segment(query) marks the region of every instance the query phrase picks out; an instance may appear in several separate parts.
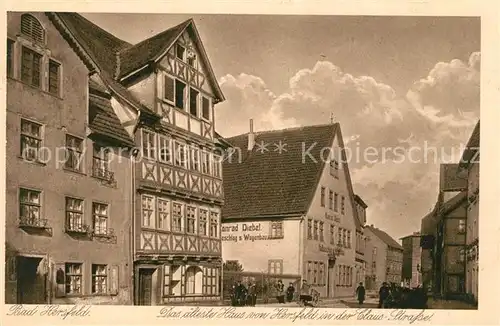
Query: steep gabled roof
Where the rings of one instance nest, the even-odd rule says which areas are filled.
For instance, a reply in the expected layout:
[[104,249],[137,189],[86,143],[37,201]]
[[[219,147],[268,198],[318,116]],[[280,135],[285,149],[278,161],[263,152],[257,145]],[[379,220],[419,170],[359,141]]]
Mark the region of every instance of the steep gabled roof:
[[191,22],[191,20],[187,20],[173,27],[142,41],[119,52],[120,60],[120,64],[119,71],[117,75],[118,78],[122,78],[127,75],[149,63],[156,60],[160,55],[168,50]]
[[[330,124],[261,132],[255,133],[255,145],[252,151],[247,150],[248,134],[239,135],[227,139],[236,149],[230,160],[223,162],[225,202],[222,211],[222,219],[258,218],[262,217],[277,216],[302,215],[307,213],[326,162],[320,158],[320,150],[326,147],[331,148],[339,124]],[[315,158],[316,162],[307,157],[303,160],[303,152],[315,143],[317,144],[308,152]],[[279,144],[283,145],[283,150],[279,153]]]
[[467,197],[467,191],[462,191],[442,204],[439,208],[438,213],[442,215],[445,215],[457,208]]
[[82,58],[83,61],[93,69],[97,69],[100,76],[114,93],[117,97],[126,102],[137,110],[151,116],[156,116],[152,109],[147,107],[137,99],[122,85],[114,79],[119,64],[118,55],[119,51],[132,45],[118,38],[96,25],[77,13],[67,12],[48,12],[47,15],[49,17],[65,39],[73,46],[77,47],[83,51],[76,51]]
[[479,152],[480,142],[480,122],[479,119],[470,137],[467,145],[462,155],[459,166],[462,168],[468,166],[471,160],[473,160],[476,155],[477,152]]
[[215,92],[215,96],[218,102],[224,101],[225,99],[214,73],[207,54],[200,37],[193,19],[190,19],[169,29],[140,42],[138,44],[122,49],[118,53],[120,63],[117,68],[117,74],[114,76],[119,80],[121,80],[130,74],[146,68],[149,64],[160,61],[167,52],[174,44],[177,39],[182,35],[184,31],[188,31],[191,36],[193,41],[199,52],[202,65],[207,69],[207,80],[213,88]]
[[402,250],[403,248],[401,244],[400,244],[388,234],[384,231],[373,226],[367,226],[368,229],[376,236],[386,244],[390,247]]

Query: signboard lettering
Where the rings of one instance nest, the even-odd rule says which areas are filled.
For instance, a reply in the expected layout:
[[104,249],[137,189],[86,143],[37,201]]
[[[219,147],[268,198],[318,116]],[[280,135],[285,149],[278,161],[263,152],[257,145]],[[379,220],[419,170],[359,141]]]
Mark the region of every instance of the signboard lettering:
[[255,222],[251,223],[247,223],[225,224],[221,226],[221,241],[236,242],[248,241],[252,242],[266,240],[271,240],[272,238],[269,233],[270,225],[269,227],[269,222],[260,222],[256,223]]

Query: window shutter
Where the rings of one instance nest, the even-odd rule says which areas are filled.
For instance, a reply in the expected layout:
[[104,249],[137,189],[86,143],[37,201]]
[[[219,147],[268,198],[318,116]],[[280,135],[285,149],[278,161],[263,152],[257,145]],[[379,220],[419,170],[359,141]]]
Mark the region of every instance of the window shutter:
[[184,265],[182,265],[180,266],[181,270],[181,282],[180,280],[181,286],[181,296],[185,295],[186,276],[185,274],[186,270],[186,266]]
[[207,293],[207,274],[208,272],[207,267],[203,267],[202,282],[202,292],[205,296]]
[[109,294],[112,295],[116,295],[118,294],[119,286],[119,266],[117,265],[111,265],[108,269],[108,286]]
[[54,272],[54,282],[56,286],[55,292],[55,296],[58,297],[64,297],[66,294],[66,283],[65,264],[63,263],[55,263]]
[[163,86],[164,92],[164,99],[165,99],[171,102],[174,102],[175,92],[174,84],[175,85],[174,79],[167,75],[164,75],[164,88]]

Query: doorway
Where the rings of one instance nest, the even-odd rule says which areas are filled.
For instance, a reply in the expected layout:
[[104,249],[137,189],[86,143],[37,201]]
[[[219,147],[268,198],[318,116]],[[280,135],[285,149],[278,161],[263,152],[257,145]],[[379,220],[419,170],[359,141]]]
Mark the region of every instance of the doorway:
[[334,285],[335,277],[335,272],[334,265],[335,267],[335,262],[332,258],[328,260],[327,279],[327,296],[328,298],[332,298],[334,297],[334,293],[335,283]]
[[153,287],[153,275],[156,269],[144,268],[139,268],[139,282],[138,305],[143,305],[148,306],[152,305]]
[[43,258],[37,257],[18,256],[16,260],[17,268],[17,304],[42,304],[47,303],[46,286],[47,276],[41,263]]

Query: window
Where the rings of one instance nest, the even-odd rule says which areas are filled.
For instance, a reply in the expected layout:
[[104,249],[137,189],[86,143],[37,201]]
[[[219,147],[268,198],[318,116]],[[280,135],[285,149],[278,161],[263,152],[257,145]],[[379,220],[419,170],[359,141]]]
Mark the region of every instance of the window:
[[200,171],[200,166],[199,149],[195,147],[191,147],[190,162],[191,160],[190,167],[191,169],[195,171]]
[[34,16],[27,14],[23,14],[21,17],[21,34],[22,34],[30,38],[34,41],[43,44],[45,43],[45,32],[42,26],[38,20]]
[[196,226],[196,207],[188,206],[187,205],[187,210],[186,214],[187,220],[187,233],[194,234],[196,233],[195,224]]
[[109,152],[110,152],[107,148],[94,144],[93,149],[93,165],[92,172],[95,177],[107,179],[111,178],[109,168]]
[[332,210],[333,208],[333,193],[330,189],[329,194],[329,209]]
[[167,101],[173,104],[174,103],[175,95],[175,80],[169,76],[168,75],[164,75],[164,89],[163,98]]
[[190,105],[189,110],[190,108],[190,114],[196,117],[198,117],[198,98],[199,92],[196,90],[192,88],[190,88],[190,94],[189,92],[190,101]]
[[343,196],[341,196],[341,214],[344,215],[345,213],[345,197]]
[[336,192],[334,195],[334,212],[338,212],[338,195]]
[[152,228],[156,227],[155,226],[155,208],[154,197],[146,195],[142,195],[142,226]]
[[49,71],[48,88],[49,92],[53,94],[59,95],[59,76],[60,64],[52,60],[49,60]]
[[66,198],[66,226],[68,230],[75,231],[84,231],[83,218],[83,210],[84,204],[83,206],[84,201],[83,200],[67,197]]
[[156,157],[155,153],[156,147],[156,140],[155,133],[144,130],[142,130],[142,155],[147,158],[151,159],[155,159]]
[[163,265],[163,272],[164,280],[163,284],[164,286],[163,291],[163,295],[171,295],[171,266],[169,265]]
[[268,266],[269,274],[283,274],[283,260],[269,260],[268,262]]
[[218,270],[215,268],[207,268],[206,270],[205,283],[205,294],[210,295],[216,295],[217,293],[217,285],[218,283],[217,278],[217,274]]
[[319,240],[322,242],[324,242],[324,222],[319,222]]
[[335,244],[334,234],[335,230],[335,229],[334,225],[331,225],[330,228],[330,244]]
[[92,264],[92,293],[95,294],[103,294],[107,293],[107,266],[105,265],[100,265]]
[[185,102],[184,95],[185,97],[184,91],[185,93],[186,84],[178,80],[175,80],[175,106],[183,110],[185,109]]
[[283,238],[283,221],[272,221],[271,224],[271,228],[270,232],[271,234],[271,238]]
[[314,227],[314,240],[318,240],[318,221],[314,221],[313,223]]
[[312,278],[313,274],[312,276],[313,263],[312,261],[308,261],[307,268],[307,277],[306,275],[308,283],[312,284]]
[[219,221],[218,223],[219,218],[219,214],[217,212],[211,211],[210,214],[210,237],[214,237],[214,238],[218,237],[218,227]]
[[339,246],[342,245],[342,233],[343,229],[342,228],[338,228],[338,239],[337,243]]
[[334,159],[333,158],[330,162],[330,174],[336,178],[338,178],[339,162]]
[[22,48],[21,69],[21,80],[26,83],[32,86],[37,87],[41,86],[40,78],[41,70],[40,66],[41,64],[42,55],[30,49],[24,47]]
[[93,213],[94,229],[94,233],[97,235],[106,235],[108,232],[108,205],[106,204],[97,203],[93,203]]
[[174,203],[173,205],[172,222],[172,228],[171,226],[172,231],[177,232],[181,232],[182,230],[182,222],[184,215],[184,209],[183,205],[178,203]]
[[343,229],[342,230],[342,241],[343,247],[347,247],[347,230]]
[[204,209],[199,209],[199,234],[203,236],[207,236],[208,234],[208,226],[207,222],[208,216],[208,211]]
[[210,100],[206,97],[202,97],[202,118],[206,120],[210,120]]
[[347,248],[351,248],[351,231],[347,231]]
[[321,207],[325,207],[325,188],[323,187],[321,187],[321,196],[320,201],[321,201],[320,203]]
[[318,284],[318,262],[314,262],[313,265],[313,277],[312,284]]
[[307,235],[308,239],[312,239],[312,220],[309,219],[307,225]]
[[24,189],[20,189],[19,199],[20,209],[20,220],[29,225],[36,225],[40,223],[41,199],[41,192],[39,191]]
[[221,160],[222,160],[221,156],[213,155],[212,164],[213,162],[212,166],[213,176],[219,178],[221,177]]
[[184,55],[186,51],[186,49],[182,46],[179,44],[177,44],[176,47],[176,57],[179,59],[184,61]]
[[203,151],[201,152],[202,164],[202,173],[205,174],[210,174],[210,156],[208,152]]
[[323,285],[325,284],[325,280],[324,273],[325,275],[324,266],[325,266],[323,262],[319,262],[319,285]]
[[[162,198],[158,198],[157,202],[158,206],[158,228],[160,229],[164,229],[164,230],[168,229],[170,212],[170,201]],[[152,214],[152,219],[154,216],[154,211]]]
[[21,118],[21,128],[20,145],[21,155],[24,159],[31,160],[35,160],[40,158],[40,150],[42,142],[42,125]]
[[175,142],[176,147],[175,154],[175,165],[180,166],[184,168],[187,168],[187,161],[186,144]]
[[458,233],[465,233],[466,229],[466,220],[462,219],[459,220],[458,229]]
[[7,75],[8,77],[12,77],[13,75],[13,64],[14,44],[15,42],[13,40],[9,39],[7,39],[7,65],[6,63],[7,71]]
[[188,65],[194,68],[196,68],[196,55],[193,51],[189,50],[188,49],[187,56],[187,61]]
[[186,294],[196,294],[199,287],[200,291],[203,287],[201,286],[197,286],[198,281],[196,276],[197,274],[201,274],[202,272],[200,268],[196,266],[189,266],[186,270],[186,276],[185,274],[186,280]]
[[171,161],[171,139],[167,137],[162,135],[158,135],[159,149],[158,157],[160,162],[166,163],[170,163]]
[[66,146],[67,156],[65,164],[65,168],[76,171],[82,171],[83,169],[82,161],[83,155],[83,139],[70,135],[66,135]]
[[66,283],[66,294],[82,294],[82,263],[65,263]]

